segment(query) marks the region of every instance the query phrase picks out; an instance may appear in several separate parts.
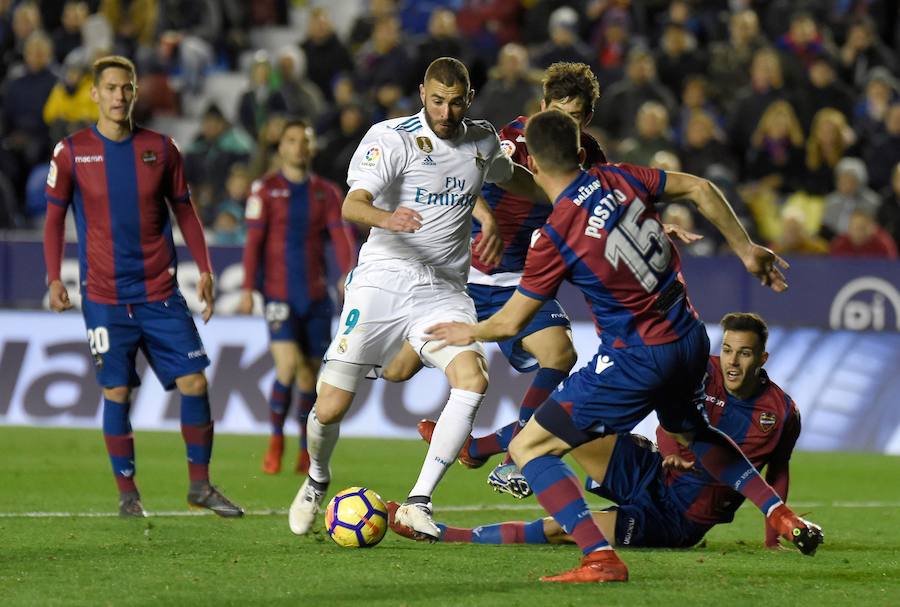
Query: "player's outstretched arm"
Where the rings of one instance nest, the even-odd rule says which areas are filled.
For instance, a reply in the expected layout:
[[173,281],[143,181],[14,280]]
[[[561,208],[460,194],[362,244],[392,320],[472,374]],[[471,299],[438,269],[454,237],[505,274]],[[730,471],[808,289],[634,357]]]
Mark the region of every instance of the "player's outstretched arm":
[[461,346],[468,345],[476,341],[502,341],[518,334],[531,320],[543,305],[544,301],[529,297],[516,291],[503,307],[491,317],[477,324],[469,324],[457,322],[440,323],[431,327],[427,330],[429,339],[443,341],[445,345],[454,345]]
[[760,246],[752,241],[723,194],[714,184],[707,180],[693,175],[677,172],[666,172],[665,194],[675,198],[688,198],[696,205],[701,214],[709,220],[723,235],[731,248],[743,262],[747,271],[760,279],[761,283],[777,292],[785,291],[788,286],[784,276],[778,266],[787,269],[788,264],[768,248]]
[[377,227],[392,231],[409,233],[414,232],[422,226],[422,216],[412,209],[400,206],[392,213],[375,207],[373,203],[374,199],[371,193],[362,189],[356,189],[348,193],[342,205],[342,217],[346,220],[370,227]]
[[[790,470],[789,462],[801,430],[801,422],[799,410],[793,405],[789,414],[784,423],[785,425],[778,443],[766,466],[765,479],[786,504],[789,492]],[[765,544],[767,548],[777,549],[781,547],[778,534],[770,525],[766,524],[765,529]]]

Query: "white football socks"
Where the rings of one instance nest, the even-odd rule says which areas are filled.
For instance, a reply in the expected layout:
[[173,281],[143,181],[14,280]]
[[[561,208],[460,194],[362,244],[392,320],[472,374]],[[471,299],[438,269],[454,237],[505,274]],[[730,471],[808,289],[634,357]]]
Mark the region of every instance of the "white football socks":
[[340,423],[324,425],[319,422],[314,406],[307,420],[307,446],[310,458],[310,467],[307,475],[313,480],[320,483],[330,483],[330,461],[340,434]]
[[462,446],[472,430],[474,418],[485,395],[460,389],[451,389],[449,399],[436,424],[428,451],[417,481],[409,495],[430,497],[448,468],[455,461]]

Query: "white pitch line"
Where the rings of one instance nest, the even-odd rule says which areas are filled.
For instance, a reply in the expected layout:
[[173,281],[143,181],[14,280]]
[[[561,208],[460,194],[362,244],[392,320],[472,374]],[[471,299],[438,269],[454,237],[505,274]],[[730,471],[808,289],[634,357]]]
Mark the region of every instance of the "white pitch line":
[[[890,508],[900,508],[900,502],[890,501],[836,501],[828,503],[824,502],[805,502],[799,501],[789,504],[794,508],[798,509],[827,507],[845,509]],[[440,507],[435,511],[439,513],[448,512],[502,511],[539,511],[543,508],[538,504],[521,503],[502,505],[498,504],[490,505],[473,504],[465,505],[452,505]],[[0,512],[0,519],[5,518],[118,518],[118,512]],[[208,511],[179,511],[151,511],[147,513],[151,517],[184,517],[207,516],[214,514]],[[282,516],[287,514],[287,509],[259,509],[245,512],[251,516]]]

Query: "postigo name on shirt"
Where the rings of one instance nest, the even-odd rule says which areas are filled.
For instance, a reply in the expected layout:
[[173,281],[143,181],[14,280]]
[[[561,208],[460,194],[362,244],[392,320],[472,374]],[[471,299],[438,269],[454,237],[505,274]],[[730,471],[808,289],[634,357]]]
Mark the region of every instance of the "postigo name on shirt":
[[[594,207],[588,221],[588,225],[584,233],[588,236],[599,239],[603,237],[602,231],[605,227],[606,222],[617,207],[628,199],[625,193],[617,189],[614,189],[601,199]],[[600,181],[596,180],[590,184],[580,187],[577,196],[572,200],[576,205],[580,206],[587,200],[590,195],[601,187]]]
[[429,192],[426,188],[416,187],[415,202],[428,205],[451,206],[475,206],[477,193],[470,193],[465,191],[467,180],[455,177],[447,177],[445,180],[445,190],[438,193]]

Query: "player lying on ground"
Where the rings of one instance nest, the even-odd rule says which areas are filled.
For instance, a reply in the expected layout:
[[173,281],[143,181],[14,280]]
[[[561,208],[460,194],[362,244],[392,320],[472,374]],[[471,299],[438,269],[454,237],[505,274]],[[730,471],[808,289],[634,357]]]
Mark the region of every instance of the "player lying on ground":
[[[592,512],[594,521],[606,537],[614,540],[615,545],[637,547],[689,547],[697,544],[712,526],[731,522],[744,497],[711,476],[685,447],[679,444],[661,428],[657,428],[658,449],[644,437],[630,434],[609,435],[576,448],[592,464],[585,487],[588,491],[616,503],[612,508]],[[721,356],[710,356],[704,405],[711,424],[734,440],[758,471],[766,470],[766,479],[785,502],[788,496],[789,461],[800,431],[800,413],[791,398],[769,378],[762,368],[769,356],[765,349],[768,330],[764,320],[753,314],[727,314],[720,323],[723,329]],[[494,544],[525,543],[570,543],[574,541],[551,516],[527,523],[519,521],[483,525],[474,529],[450,527],[439,523],[442,533],[439,541]],[[779,548],[778,533],[766,524],[765,546]],[[392,521],[391,529],[410,538],[409,530]],[[429,431],[434,422],[426,422]]]
[[432,327],[428,336],[451,345],[507,339],[523,328],[548,298],[554,297],[563,280],[569,280],[583,292],[595,318],[601,343],[591,363],[568,377],[544,403],[510,445],[510,452],[544,509],[572,536],[584,554],[580,567],[542,580],[558,582],[627,581],[627,569],[590,515],[579,482],[562,457],[570,451],[584,467],[577,448],[603,435],[628,432],[651,411],[656,410],[662,428],[691,450],[698,462],[720,483],[731,485],[760,509],[780,535],[790,537],[800,550],[810,555],[821,541],[821,530],[792,512],[728,436],[710,425],[696,399],[702,392],[709,354],[709,341],[704,327],[689,300],[677,252],[664,232],[653,204],[664,193],[674,197],[688,197],[722,234],[750,273],[778,292],[788,287],[776,263],[786,265],[769,250],[753,243],[719,190],[704,178],[624,164],[598,165],[586,171],[580,170],[579,126],[565,113],[552,110],[533,115],[525,129],[530,150],[529,169],[555,206],[547,222],[532,241],[519,289],[498,313],[476,325],[453,321]]
[[342,295],[344,279],[356,262],[355,238],[351,226],[340,217],[341,193],[336,184],[308,171],[315,151],[314,130],[302,120],[291,120],[285,126],[277,149],[282,169],[254,183],[247,201],[246,216],[248,231],[244,254],[244,283],[238,311],[242,314],[251,314],[253,306],[252,294],[261,268],[261,289],[265,302],[264,312],[270,334],[270,350],[275,366],[275,376],[269,401],[271,426],[268,448],[263,461],[263,472],[274,475],[280,471],[284,447],[283,427],[291,404],[293,385],[298,389],[298,424],[300,431],[300,447],[295,468],[297,472],[307,473],[309,465],[306,430],[307,419],[315,400],[315,384],[321,360],[330,342],[333,307],[326,285],[325,245],[328,239],[332,242],[342,276],[337,283],[338,294]]
[[47,181],[47,214],[44,245],[51,309],[58,312],[73,307],[60,277],[66,213],[70,205],[75,212],[79,249],[82,305],[91,353],[95,356],[97,379],[103,389],[103,433],[120,495],[119,515],[145,517],[137,485],[133,434],[129,418],[132,389],[141,384],[134,365],[137,351],[142,350],[164,388],[181,392],[181,430],[186,445],[190,483],[188,503],[226,517],[243,516],[243,509],[229,501],[208,481],[213,439],[213,426],[204,370],[210,363],[176,279],[177,264],[169,214],[171,209],[200,272],[197,295],[204,304],[204,323],[214,314],[213,278],[203,230],[194,208],[184,173],[181,154],[170,137],[133,125],[132,112],[137,95],[135,68],[130,59],[111,55],[94,61],[91,97],[100,110],[97,124],[68,136],[55,146]]

